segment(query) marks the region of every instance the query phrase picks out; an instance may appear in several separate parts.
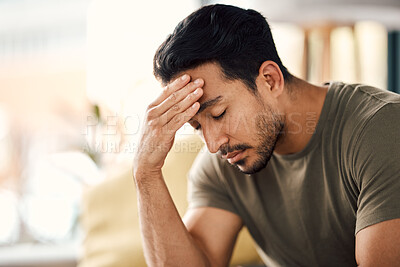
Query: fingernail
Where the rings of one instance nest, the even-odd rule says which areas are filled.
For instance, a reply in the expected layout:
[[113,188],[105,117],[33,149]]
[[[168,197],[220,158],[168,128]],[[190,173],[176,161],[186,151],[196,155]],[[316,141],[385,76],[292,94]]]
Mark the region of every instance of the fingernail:
[[201,82],[201,80],[200,79],[196,79],[194,82],[194,84],[200,84]]
[[192,106],[192,108],[196,108],[197,104],[197,102],[195,102]]
[[181,80],[186,80],[188,76],[189,75],[185,74],[181,77]]
[[194,92],[195,95],[198,95],[200,91],[200,89],[198,87]]

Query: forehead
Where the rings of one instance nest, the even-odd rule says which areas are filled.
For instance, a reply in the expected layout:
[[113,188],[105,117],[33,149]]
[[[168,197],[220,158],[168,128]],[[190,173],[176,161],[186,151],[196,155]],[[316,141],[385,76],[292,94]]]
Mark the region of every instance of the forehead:
[[215,83],[226,82],[230,82],[224,76],[220,66],[216,63],[210,62],[201,65],[195,68],[184,71],[182,74],[185,73],[189,74],[193,80],[198,79],[196,78],[201,78],[208,81],[209,82]]
[[238,95],[242,96],[242,90],[248,91],[245,86],[241,81],[237,80],[229,80],[225,78],[219,65],[215,63],[205,63],[193,69],[188,70],[180,74],[181,75],[185,73],[189,74],[191,78],[191,81],[200,78],[204,80],[203,91],[203,95],[198,102],[202,103],[208,100],[221,96],[221,101],[233,100],[231,99],[240,96]]

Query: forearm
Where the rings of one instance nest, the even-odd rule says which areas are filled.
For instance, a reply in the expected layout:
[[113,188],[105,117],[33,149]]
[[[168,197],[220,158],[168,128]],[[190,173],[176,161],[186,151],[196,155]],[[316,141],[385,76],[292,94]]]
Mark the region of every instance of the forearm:
[[197,246],[184,225],[169,193],[161,172],[149,174],[137,173],[135,179],[137,189],[139,216],[143,241],[145,258],[149,266],[208,266],[210,265],[204,253]]

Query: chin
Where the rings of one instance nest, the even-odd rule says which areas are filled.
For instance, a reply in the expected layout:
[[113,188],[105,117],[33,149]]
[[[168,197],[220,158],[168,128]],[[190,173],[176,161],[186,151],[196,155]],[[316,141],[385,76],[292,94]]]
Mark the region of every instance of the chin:
[[265,168],[267,166],[269,159],[264,159],[264,160],[261,158],[256,159],[253,163],[249,163],[249,158],[245,158],[236,162],[235,165],[240,171],[246,174],[253,174],[258,172]]

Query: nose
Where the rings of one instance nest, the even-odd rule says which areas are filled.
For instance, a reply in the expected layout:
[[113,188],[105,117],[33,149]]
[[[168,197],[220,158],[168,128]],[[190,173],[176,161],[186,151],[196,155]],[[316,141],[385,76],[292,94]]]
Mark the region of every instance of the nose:
[[222,131],[222,127],[218,127],[210,125],[206,125],[209,127],[203,127],[203,129],[202,134],[207,146],[208,150],[212,153],[216,153],[223,144],[228,143],[229,139],[227,135]]

